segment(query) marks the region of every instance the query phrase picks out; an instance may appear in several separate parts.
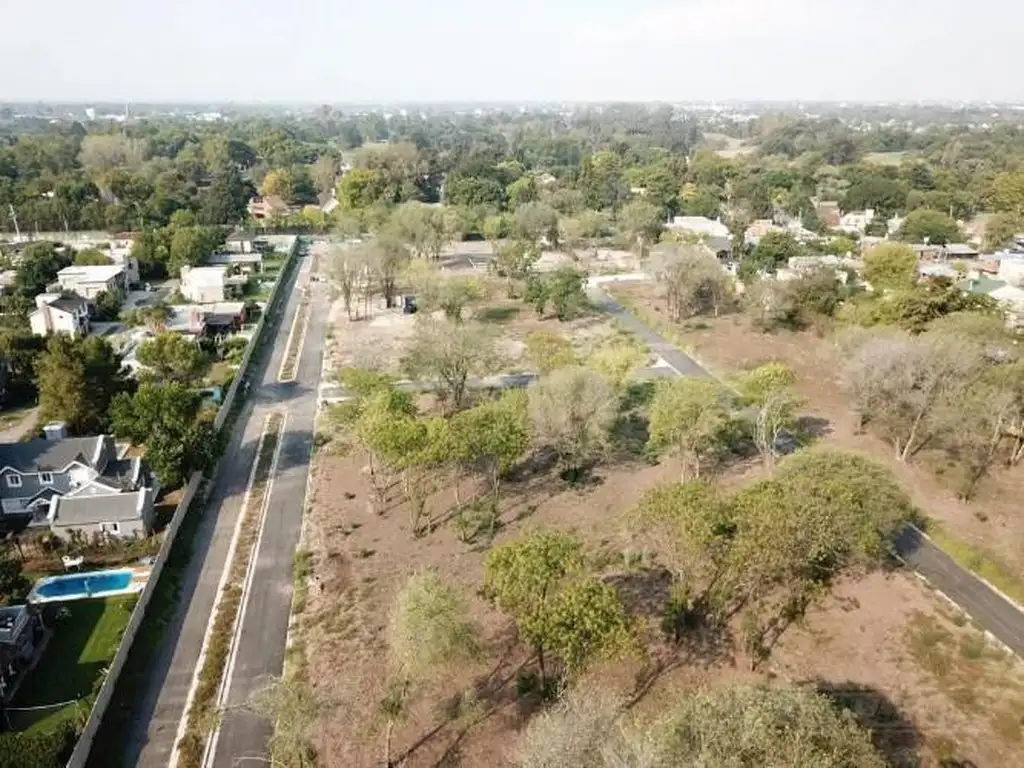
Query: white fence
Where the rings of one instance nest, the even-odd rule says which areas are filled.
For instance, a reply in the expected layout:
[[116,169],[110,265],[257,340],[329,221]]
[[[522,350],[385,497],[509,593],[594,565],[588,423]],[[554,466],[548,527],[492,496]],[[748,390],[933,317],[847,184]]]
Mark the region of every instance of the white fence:
[[[66,768],[84,768],[95,737],[114,692],[118,680],[170,552],[180,526],[202,484],[202,472],[196,472],[189,478],[182,497],[167,527],[164,540],[145,588],[141,592],[117,651],[98,694],[86,723]],[[263,334],[268,320],[277,310],[283,295],[281,286],[290,279],[298,247],[297,237],[290,250],[272,294],[258,322],[254,335],[244,354],[238,371],[220,407],[214,423],[217,430],[222,428],[233,406],[239,384],[246,377],[255,350],[264,344]]]

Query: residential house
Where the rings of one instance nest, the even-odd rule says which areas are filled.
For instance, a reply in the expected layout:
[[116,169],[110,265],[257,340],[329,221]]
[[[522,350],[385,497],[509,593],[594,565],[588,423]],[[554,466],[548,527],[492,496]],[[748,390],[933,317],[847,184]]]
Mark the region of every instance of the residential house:
[[1005,285],[994,290],[988,294],[1000,307],[1005,312],[1008,328],[1019,328],[1024,327],[1024,289],[1011,285]]
[[960,273],[950,264],[942,262],[927,262],[925,263],[919,263],[919,275],[923,278],[947,278],[952,280],[956,280],[960,277]]
[[251,272],[261,272],[264,259],[262,252],[257,251],[249,252],[220,252],[211,254],[204,259],[204,266],[237,267],[244,271]]
[[335,211],[339,206],[340,204],[336,197],[336,192],[332,189],[330,193],[322,193],[318,195],[318,202],[319,210],[325,215],[329,215]]
[[944,258],[953,260],[974,259],[979,256],[979,251],[970,245],[963,243],[950,243],[942,247],[942,254]]
[[56,274],[61,290],[75,293],[84,298],[91,300],[95,300],[99,294],[118,290],[127,291],[128,285],[125,267],[116,264],[91,266],[74,265],[63,268]]
[[851,233],[864,234],[868,226],[873,222],[876,212],[872,209],[867,209],[863,211],[855,211],[847,213],[842,216],[835,228],[841,231]]
[[1002,258],[999,259],[997,275],[998,279],[1005,281],[1006,283],[1020,287],[1024,287],[1024,254],[1014,256],[1013,254],[1001,254]]
[[30,665],[42,636],[42,626],[38,615],[27,605],[0,606],[0,700],[7,701],[11,695],[21,676]]
[[32,333],[39,336],[45,336],[55,333],[65,333],[73,337],[88,335],[90,330],[88,302],[83,298],[75,296],[65,296],[55,293],[48,293],[35,296],[37,309],[28,316]]
[[261,197],[255,197],[250,200],[247,206],[247,210],[253,219],[261,220],[288,215],[297,210],[284,201],[284,199],[276,195],[268,195]]
[[829,228],[833,228],[839,225],[841,217],[841,210],[838,202],[832,201],[820,201],[815,204],[815,210],[820,220]]
[[726,259],[731,257],[733,251],[731,234],[727,226],[719,220],[714,220],[701,216],[676,216],[666,224],[666,228],[672,231],[691,234],[705,242],[712,251],[721,259]]
[[153,507],[158,485],[145,462],[140,458],[118,459],[113,437],[108,435],[80,438],[67,438],[62,423],[51,423],[44,427],[45,438],[25,442],[0,444],[0,506],[4,520],[22,522],[33,528],[47,527],[55,534],[66,537],[74,530],[118,536],[152,533]]
[[230,275],[227,266],[218,266],[190,267],[186,266],[181,269],[181,279],[180,292],[189,301],[200,304],[205,304],[224,301],[240,293],[248,279],[243,275]]
[[207,335],[213,336],[230,334],[241,330],[248,317],[244,302],[218,302],[211,304],[178,305],[171,308],[173,313],[165,325],[165,330],[197,337]]
[[249,254],[257,251],[257,238],[252,233],[246,232],[233,232],[226,238],[225,245],[225,250],[230,253]]

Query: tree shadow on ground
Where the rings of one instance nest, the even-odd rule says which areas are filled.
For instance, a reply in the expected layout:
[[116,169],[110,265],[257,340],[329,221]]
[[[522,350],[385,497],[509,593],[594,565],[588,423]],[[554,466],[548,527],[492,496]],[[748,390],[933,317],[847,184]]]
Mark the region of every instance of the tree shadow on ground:
[[[923,744],[922,734],[911,718],[883,692],[874,687],[851,681],[838,682],[816,679],[809,682],[819,694],[824,695],[838,708],[851,713],[858,724],[870,732],[874,746],[894,768],[910,768],[921,764],[920,750]],[[957,765],[952,762],[944,762],[943,765]]]
[[797,419],[793,427],[793,435],[798,442],[805,444],[813,440],[818,440],[827,437],[832,434],[834,430],[832,423],[827,419],[818,416],[806,415]]
[[604,581],[615,589],[628,613],[650,627],[660,627],[661,637],[652,643],[648,662],[636,677],[634,690],[627,706],[633,706],[643,699],[657,681],[673,670],[685,666],[708,667],[723,663],[732,664],[734,656],[734,644],[728,627],[712,618],[709,612],[696,609],[687,617],[684,626],[668,626],[674,576],[667,568],[649,568],[641,570],[611,574],[604,577]]
[[497,306],[487,307],[479,310],[474,314],[474,319],[481,323],[502,324],[510,321],[518,317],[522,309],[522,306]]

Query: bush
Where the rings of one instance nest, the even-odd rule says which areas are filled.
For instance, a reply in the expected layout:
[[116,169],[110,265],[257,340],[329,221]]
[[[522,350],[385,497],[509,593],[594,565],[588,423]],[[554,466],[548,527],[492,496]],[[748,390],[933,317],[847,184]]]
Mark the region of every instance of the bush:
[[76,730],[70,722],[64,722],[53,731],[36,731],[12,732],[0,734],[0,768],[54,768],[65,765],[73,751],[77,736]]

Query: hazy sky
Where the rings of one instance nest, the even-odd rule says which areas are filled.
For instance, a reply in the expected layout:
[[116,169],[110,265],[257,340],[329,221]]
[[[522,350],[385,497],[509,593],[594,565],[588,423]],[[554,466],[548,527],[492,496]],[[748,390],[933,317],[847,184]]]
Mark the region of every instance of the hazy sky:
[[984,99],[1024,101],[1024,63],[1013,36],[1024,28],[1024,0],[533,0],[169,0],[1,0],[5,71],[0,83],[0,99],[182,101],[224,100],[278,102],[573,100],[808,99],[839,100],[912,99],[931,100]]

